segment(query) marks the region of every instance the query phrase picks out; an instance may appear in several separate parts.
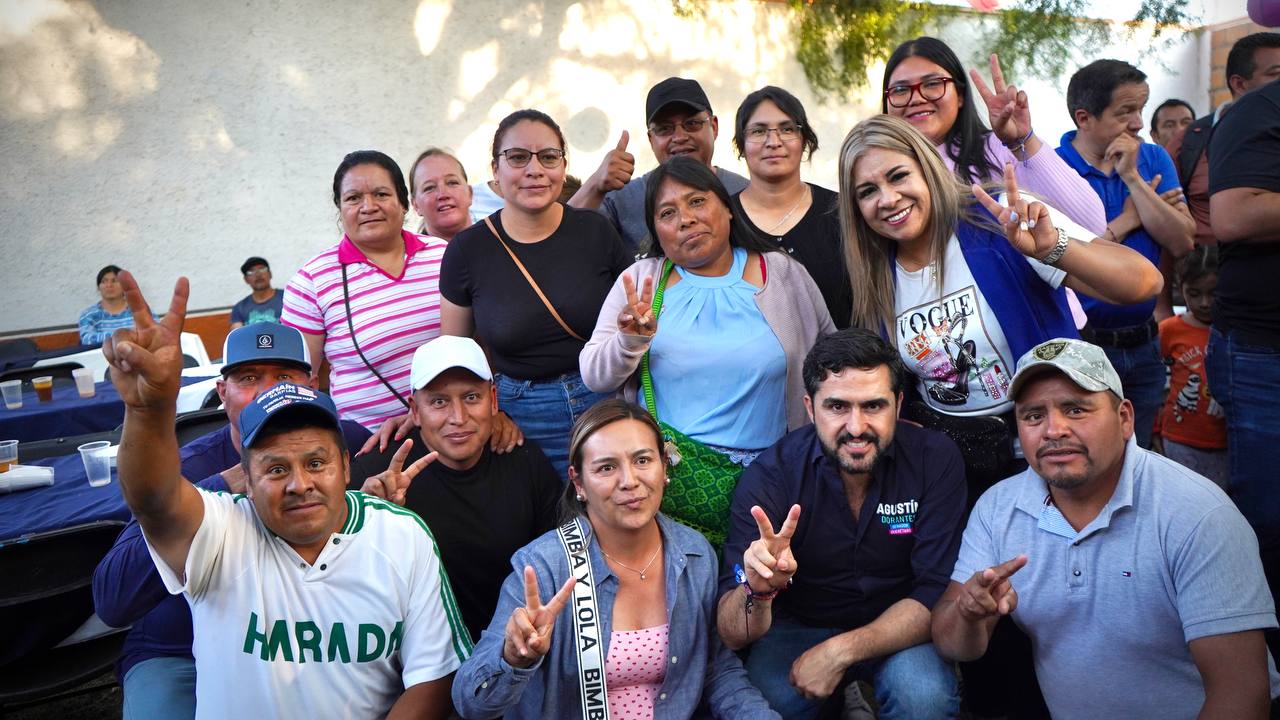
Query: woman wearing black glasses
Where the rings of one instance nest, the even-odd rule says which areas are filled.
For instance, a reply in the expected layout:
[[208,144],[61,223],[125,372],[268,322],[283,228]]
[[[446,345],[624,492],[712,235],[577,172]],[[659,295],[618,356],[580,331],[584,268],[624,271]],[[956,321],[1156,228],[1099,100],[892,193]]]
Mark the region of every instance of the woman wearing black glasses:
[[806,268],[820,291],[837,328],[848,327],[852,303],[849,277],[844,268],[836,192],[801,180],[800,161],[810,158],[818,146],[818,138],[808,122],[804,107],[795,96],[780,87],[766,86],[747,95],[737,110],[733,141],[739,157],[746,159],[751,184],[733,197],[733,209],[757,235],[779,246]]
[[504,208],[455,236],[445,253],[440,276],[442,335],[476,336],[483,341],[495,371],[500,407],[517,423],[527,439],[536,441],[566,481],[569,430],[578,416],[605,395],[591,392],[583,383],[578,370],[578,356],[616,277],[632,263],[615,229],[603,215],[558,203],[566,172],[565,138],[556,122],[541,111],[526,109],[510,114],[499,123],[492,145],[492,171],[506,202]]
[[992,87],[988,87],[976,70],[968,74],[987,108],[991,125],[989,129],[979,117],[965,70],[950,47],[936,38],[924,36],[902,43],[890,57],[884,74],[882,112],[905,119],[936,146],[945,163],[966,183],[1000,182],[1005,163],[1015,164],[1019,185],[1097,236],[1104,236],[1107,224],[1103,203],[1087,182],[1033,132],[1026,93],[1011,85],[1006,85],[996,55],[991,56]]

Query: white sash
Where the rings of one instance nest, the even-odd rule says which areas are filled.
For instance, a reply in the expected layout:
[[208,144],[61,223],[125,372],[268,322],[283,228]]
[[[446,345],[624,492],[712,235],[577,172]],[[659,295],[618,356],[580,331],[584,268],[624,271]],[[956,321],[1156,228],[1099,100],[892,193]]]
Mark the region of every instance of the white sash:
[[599,615],[596,602],[594,578],[587,550],[587,542],[578,521],[574,519],[559,528],[558,533],[568,561],[571,573],[576,579],[572,594],[571,614],[574,622],[574,642],[577,648],[582,716],[583,720],[608,720],[609,716],[605,678],[605,661]]

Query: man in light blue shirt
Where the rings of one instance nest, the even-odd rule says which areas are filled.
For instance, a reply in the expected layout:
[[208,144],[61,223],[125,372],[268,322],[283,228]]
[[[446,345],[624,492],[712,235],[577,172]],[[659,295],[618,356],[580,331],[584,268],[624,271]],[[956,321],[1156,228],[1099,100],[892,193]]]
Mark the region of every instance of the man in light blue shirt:
[[1263,641],[1263,630],[1277,627],[1274,605],[1263,576],[1256,537],[1225,493],[1208,480],[1135,444],[1133,405],[1123,397],[1120,379],[1101,348],[1078,340],[1055,339],[1038,345],[1021,358],[1010,391],[1029,469],[992,487],[978,502],[969,521],[949,587],[932,612],[932,639],[941,656],[966,661],[982,656],[997,618],[1008,613],[1032,640],[1037,674],[1049,709],[1056,718],[1267,718],[1269,699],[1280,694],[1280,682]]

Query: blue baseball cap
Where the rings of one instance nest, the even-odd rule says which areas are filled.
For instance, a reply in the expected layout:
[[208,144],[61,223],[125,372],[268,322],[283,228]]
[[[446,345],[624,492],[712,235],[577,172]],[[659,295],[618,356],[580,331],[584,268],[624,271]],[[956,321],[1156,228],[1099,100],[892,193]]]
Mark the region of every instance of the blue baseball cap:
[[259,395],[254,401],[242,410],[239,421],[243,448],[250,448],[264,427],[283,415],[306,413],[313,415],[318,426],[331,427],[340,432],[341,428],[336,407],[329,396],[309,387],[284,382],[276,385]]
[[294,328],[275,322],[257,322],[240,327],[229,333],[224,343],[223,352],[224,365],[221,372],[224,376],[237,366],[249,363],[271,363],[297,367],[309,373],[312,369],[309,352],[301,332]]

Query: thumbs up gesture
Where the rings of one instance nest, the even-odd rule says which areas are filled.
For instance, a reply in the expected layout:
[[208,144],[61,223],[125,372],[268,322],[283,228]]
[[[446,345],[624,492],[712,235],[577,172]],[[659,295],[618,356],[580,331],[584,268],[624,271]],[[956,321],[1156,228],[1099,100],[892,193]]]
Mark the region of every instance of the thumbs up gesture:
[[634,172],[635,162],[634,156],[627,151],[629,140],[629,133],[624,129],[615,148],[609,150],[598,168],[589,179],[588,183],[601,195],[611,191],[619,189],[629,182]]

